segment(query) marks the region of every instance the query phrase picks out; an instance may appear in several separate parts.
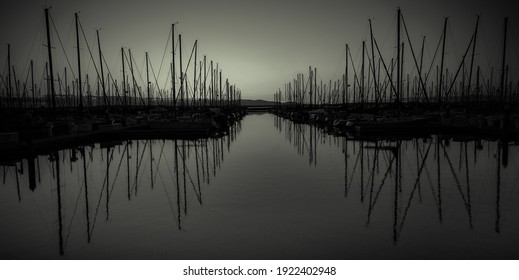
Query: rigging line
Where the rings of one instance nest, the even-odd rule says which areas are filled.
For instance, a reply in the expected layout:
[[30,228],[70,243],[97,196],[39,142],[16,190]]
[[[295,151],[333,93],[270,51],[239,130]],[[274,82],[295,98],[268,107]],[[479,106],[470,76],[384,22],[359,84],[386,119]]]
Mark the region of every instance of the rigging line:
[[[390,82],[390,83],[395,95],[399,94],[401,93],[397,93],[397,91],[394,84],[393,85],[393,80],[388,70],[385,62],[381,54],[380,50],[378,46],[378,44],[375,38],[373,38],[374,43],[378,53],[383,65],[387,76]],[[400,98],[400,96],[397,97]]]
[[[4,85],[4,89],[7,93],[8,86],[6,81],[7,79],[7,78],[6,76],[4,80],[4,78],[1,74],[0,76],[0,79],[3,85]],[[4,93],[4,91],[1,92]]]
[[445,147],[442,142],[442,146],[444,153],[444,154],[447,159],[450,168],[456,183],[456,185],[459,191],[465,206],[466,210],[468,210],[469,209],[467,200],[461,188],[461,184],[457,176],[456,177],[456,172],[448,155]]
[[149,62],[150,67],[152,71],[152,74],[154,78],[156,87],[157,87],[157,90],[161,98],[163,98],[162,93],[158,84],[157,77],[155,74],[153,67],[151,62]]
[[165,186],[165,183],[163,179],[161,174],[159,174],[159,177],[162,183],[162,185],[166,195],[169,207],[174,218],[175,218],[175,223],[177,220],[177,216],[174,214],[176,213],[172,204],[170,196]]
[[[142,95],[141,89],[138,85],[136,80],[134,79],[135,77],[133,70],[133,68],[132,66],[130,70],[132,77],[132,85],[133,89],[136,89],[139,94],[139,95],[141,102],[144,102]],[[132,65],[133,66],[132,62],[131,64],[125,53],[125,56],[124,56],[128,65]],[[135,61],[132,56],[132,61]]]
[[59,42],[64,54],[66,60],[69,66],[71,72],[75,81],[76,78],[74,72],[69,59],[67,55],[66,51],[64,47],[61,39],[59,35],[59,33],[55,25],[52,15],[49,13],[52,24],[54,28],[54,30]]
[[[138,73],[137,77],[140,78],[140,82],[142,83],[146,83],[144,81],[143,75],[140,69],[139,68],[134,56],[130,57],[132,58],[134,63],[133,68],[135,68],[136,69]],[[142,63],[140,64],[143,65],[145,64],[145,58],[144,58]]]
[[198,202],[201,204],[202,204],[202,196],[200,192],[198,191],[197,190],[193,179],[192,178],[191,173],[190,175],[189,169],[186,169],[187,174],[190,180],[193,190],[195,193],[197,197]]
[[68,232],[66,238],[65,237],[64,247],[66,247],[68,243],[68,239],[70,235],[71,231],[72,222],[73,222],[75,215],[77,211],[77,209],[79,202],[80,199],[83,191],[84,184],[83,184],[80,189],[80,191],[77,198],[73,212],[72,216],[70,219],[69,227],[68,228]]
[[[167,168],[169,175],[170,173],[171,181],[174,182],[175,180],[175,179],[172,173],[170,165],[167,159],[167,157],[164,157],[164,158],[166,165],[166,170]],[[159,175],[161,176],[160,173]]]
[[360,151],[357,153],[357,157],[351,174],[353,175],[351,176],[350,180],[347,185],[349,186],[347,187],[351,186],[352,181],[355,174],[356,169],[359,161],[360,155],[361,154]]
[[[352,63],[352,66],[354,74],[354,84],[356,79],[357,84],[360,84],[360,82],[358,78],[358,76],[354,63]],[[352,57],[350,48],[348,48],[348,51],[351,61],[354,61]]]
[[29,77],[30,71],[27,71],[26,79],[25,80],[23,84],[22,94],[20,102],[21,104],[26,95],[28,79]]
[[[169,80],[168,82],[167,78],[164,83],[163,89],[164,88],[166,88],[170,82]],[[169,67],[168,73],[165,75],[169,76],[170,76],[170,75],[172,71],[171,72],[171,67]]]
[[117,84],[114,80],[110,70],[106,61],[103,53],[101,53],[101,56],[104,63],[107,69],[109,79],[112,81],[112,85],[114,85],[116,90],[115,93],[118,101],[122,103],[122,101],[119,92],[119,88]]
[[400,223],[398,233],[398,237],[402,229],[405,221],[409,210],[411,205],[412,200],[414,196],[415,191],[419,188],[417,188],[419,181],[420,183],[420,176],[423,169],[425,165],[426,160],[428,157],[429,152],[432,145],[432,142],[430,142],[427,150],[420,166],[418,174],[412,191],[409,198],[408,203],[404,211],[404,213]]
[[[442,34],[439,39],[438,44],[436,48],[435,52],[431,61],[430,67],[429,68],[425,77],[425,84],[427,84],[429,77],[433,67],[435,61],[442,42],[443,38],[445,35],[445,34],[442,30]],[[427,46],[427,47],[429,51],[428,45],[429,47],[428,43]]]
[[460,71],[464,65],[465,61],[465,59],[472,45],[475,38],[476,33],[473,33],[473,35],[466,50],[464,54],[461,62],[456,73],[448,91],[446,92],[445,97],[446,98],[448,98],[456,82],[456,80],[460,72]]
[[91,62],[93,65],[97,75],[98,79],[100,79],[100,74],[95,62],[93,55],[89,46],[88,41],[85,34],[80,20],[78,20],[81,31],[86,45],[89,52],[91,58]]
[[[113,192],[114,187],[119,174],[123,159],[123,158],[127,151],[128,146],[126,144],[123,152],[121,156],[117,171],[116,172],[115,176],[113,180],[113,185],[112,183],[111,190],[109,191],[109,195],[108,197],[109,201]],[[113,149],[112,151],[112,156],[113,154]]]
[[[149,141],[144,141],[144,146],[141,155],[141,160],[138,165],[137,168],[137,173],[140,169],[141,165],[143,161],[142,159],[144,158],[144,153],[148,144]],[[135,184],[133,189],[132,187],[132,191],[139,185],[141,184],[143,178],[142,176],[140,180],[135,180]]]
[[[433,195],[433,199],[435,200],[436,206],[439,206],[439,201],[438,203],[437,195],[434,190],[433,188],[434,188],[431,178],[430,174],[427,167],[425,167],[425,172],[427,179],[428,180],[430,189]],[[418,151],[421,158],[423,158],[423,152],[422,150],[418,148]]]
[[383,177],[382,181],[379,186],[371,207],[374,207],[376,203],[378,200],[379,195],[381,192],[382,188],[385,184],[385,180],[389,177],[387,176],[392,173],[392,172],[391,168],[396,157],[394,155],[389,162],[388,167]]
[[168,37],[166,43],[166,44],[162,58],[158,73],[159,78],[160,76],[160,75],[163,65],[163,61],[164,63],[166,53],[168,48],[171,37],[172,32],[171,28],[169,34],[168,32]]
[[[454,36],[454,33],[452,29],[452,25],[450,23],[448,26],[448,32],[452,39],[450,40],[449,41],[454,50],[455,58],[458,59],[459,55],[458,51],[458,47],[456,41],[456,36]],[[460,62],[458,61],[457,61],[458,63]]]
[[[368,180],[366,184],[366,189],[363,195],[366,195],[369,189],[369,200],[368,204],[371,205],[373,190],[375,179],[375,171],[377,164],[378,154],[378,150],[374,150],[373,153],[373,163],[370,169],[369,164],[368,165],[368,170],[371,169],[370,175],[369,173],[368,176]],[[369,162],[369,154],[365,157],[368,159],[368,164]],[[368,207],[369,211],[372,209]]]
[[[156,165],[155,174],[155,178],[154,176],[153,181],[155,181],[157,176],[158,171],[161,159],[162,159],[163,152],[165,144],[165,143],[164,139],[163,142],[160,153],[159,158]],[[151,145],[150,148],[151,150]]]
[[[347,55],[345,49],[341,49],[345,51],[343,53],[341,50],[341,56],[338,60],[337,58],[337,63],[335,68],[334,79],[341,79],[342,77],[342,71],[344,70],[343,65],[344,67],[343,61],[344,63],[345,56],[343,56],[343,54]],[[341,72],[341,75],[339,76],[338,72]]]
[[24,67],[24,71],[27,70],[31,55],[38,38],[38,36],[39,34],[41,39],[42,38],[43,32],[43,26],[44,16],[43,13],[40,17],[40,21],[38,25],[39,26],[40,26],[39,30],[35,32],[29,51]]
[[426,99],[426,102],[429,102],[429,97],[428,99],[426,87],[423,81],[422,76],[422,72],[418,65],[418,64],[414,51],[413,46],[412,46],[408,31],[403,15],[401,15],[401,17],[408,41],[410,48],[415,64],[415,69],[417,69],[419,78],[423,89],[423,93]]
[[[190,63],[192,59],[192,58],[195,48],[197,48],[198,43],[196,42],[199,40],[195,40],[195,42],[192,49],[190,56],[190,57],[186,66],[186,68],[184,72],[184,78],[186,78],[188,70],[189,70]],[[196,77],[195,78],[196,80]]]
[[92,224],[92,229],[91,227],[90,235],[92,236],[94,231],[98,214],[101,201],[103,197],[104,191],[104,189],[107,184],[106,180],[103,180],[103,184],[101,189],[100,191],[100,195],[97,206],[96,207],[96,211],[94,216],[94,220]]
[[[197,196],[197,200],[201,203],[201,195],[196,189],[196,187],[193,180],[191,176],[188,168],[185,169],[192,186],[194,191]],[[181,158],[184,162],[185,163],[186,158],[184,154],[180,151],[179,152]]]

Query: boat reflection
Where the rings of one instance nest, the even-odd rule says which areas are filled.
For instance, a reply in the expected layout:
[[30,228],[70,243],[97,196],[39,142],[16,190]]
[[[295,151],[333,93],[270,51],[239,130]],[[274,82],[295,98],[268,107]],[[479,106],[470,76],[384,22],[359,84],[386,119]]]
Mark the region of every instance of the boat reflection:
[[[326,157],[332,153],[342,153],[344,160],[344,197],[349,204],[359,200],[365,213],[365,226],[369,227],[372,223],[387,223],[391,212],[392,239],[396,245],[405,234],[405,225],[419,219],[442,224],[446,219],[458,221],[462,216],[467,229],[471,231],[489,226],[489,216],[493,215],[493,231],[498,235],[502,230],[503,215],[515,216],[512,210],[503,212],[503,189],[507,189],[507,194],[512,194],[510,189],[503,186],[503,182],[513,183],[515,174],[508,166],[509,146],[516,144],[508,139],[486,139],[448,135],[436,135],[424,138],[415,138],[408,136],[404,138],[394,137],[387,139],[373,138],[356,138],[351,135],[333,135],[314,126],[296,123],[275,116],[275,125],[279,133],[284,134],[286,140],[290,142],[300,156],[308,158],[309,165],[318,165],[318,151],[324,151],[319,163],[329,168]],[[493,197],[493,211],[487,211],[488,203],[487,197]],[[507,205],[516,204],[513,196],[509,196],[506,201]],[[430,220],[431,212],[435,212],[436,219]],[[488,193],[492,185],[494,190]]]
[[[46,210],[39,213],[46,222],[55,221],[53,227],[57,229],[57,242],[60,257],[66,255],[67,246],[73,238],[75,247],[81,242],[89,244],[96,241],[96,227],[111,227],[113,221],[126,217],[121,215],[121,205],[126,206],[130,203],[141,204],[143,198],[158,192],[168,200],[170,220],[179,231],[183,231],[186,217],[192,204],[203,205],[203,191],[217,175],[226,154],[230,152],[231,148],[241,130],[240,122],[233,125],[226,134],[215,138],[188,140],[179,139],[145,140],[138,140],[96,143],[52,152],[46,155],[33,155],[29,158],[0,160],[2,187],[7,188],[15,186],[18,203],[21,208],[29,208],[38,207],[34,203],[39,200],[53,202],[47,206],[57,212],[54,217],[48,217]],[[23,191],[27,185],[32,194]],[[116,213],[110,208],[117,206]],[[27,165],[28,172],[24,172]]]

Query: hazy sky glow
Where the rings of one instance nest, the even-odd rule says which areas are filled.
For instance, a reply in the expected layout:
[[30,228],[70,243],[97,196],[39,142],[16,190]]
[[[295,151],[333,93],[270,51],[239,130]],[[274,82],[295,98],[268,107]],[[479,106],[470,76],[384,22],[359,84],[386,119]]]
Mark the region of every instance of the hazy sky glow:
[[[349,43],[356,66],[360,61],[360,50],[363,39],[369,42],[369,30],[368,19],[372,19],[375,35],[380,46],[384,48],[384,59],[392,59],[396,40],[396,9],[400,7],[412,37],[415,51],[419,51],[422,35],[427,35],[425,60],[432,57],[442,31],[444,17],[449,17],[449,29],[447,35],[448,52],[447,56],[454,65],[460,60],[474,30],[476,15],[481,15],[477,62],[483,66],[501,66],[495,63],[501,55],[501,49],[504,17],[509,16],[510,50],[518,50],[517,13],[512,7],[512,1],[448,1],[444,0],[430,1],[405,0],[399,1],[368,0],[364,1],[275,1],[271,0],[255,1],[222,0],[218,1],[201,0],[179,1],[164,0],[148,1],[62,0],[46,1],[18,0],[5,3],[0,12],[1,59],[2,75],[5,71],[7,48],[7,42],[11,44],[14,65],[20,76],[25,77],[28,67],[28,59],[34,59],[40,74],[46,60],[44,18],[43,7],[50,4],[52,15],[72,67],[76,67],[74,12],[79,11],[82,24],[97,64],[97,43],[94,30],[99,29],[103,51],[112,75],[119,80],[121,72],[120,47],[130,48],[141,71],[145,70],[144,60],[145,52],[149,52],[154,71],[158,76],[164,50],[166,53],[158,81],[160,87],[169,90],[168,70],[171,59],[171,49],[168,37],[172,23],[179,22],[175,31],[183,36],[183,55],[185,64],[195,40],[199,40],[199,60],[206,54],[208,59],[219,63],[223,71],[223,75],[240,88],[244,98],[256,98],[271,99],[274,92],[299,73],[308,74],[308,66],[317,67],[319,80],[339,79],[344,72],[345,44]],[[56,73],[68,65],[56,37],[53,43],[55,47]],[[82,41],[83,58],[85,70],[93,68],[90,57]],[[519,64],[518,54],[512,51],[510,55],[511,74]]]

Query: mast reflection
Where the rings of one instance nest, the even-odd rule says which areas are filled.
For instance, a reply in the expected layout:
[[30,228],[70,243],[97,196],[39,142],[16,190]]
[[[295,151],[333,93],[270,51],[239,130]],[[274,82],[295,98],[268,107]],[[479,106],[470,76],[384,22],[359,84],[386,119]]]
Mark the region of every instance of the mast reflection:
[[[57,245],[59,256],[66,255],[68,240],[83,240],[87,245],[96,241],[96,227],[109,228],[115,220],[121,219],[121,207],[129,207],[129,203],[141,203],[143,199],[154,193],[163,193],[167,200],[171,212],[172,222],[177,230],[184,231],[190,207],[203,206],[203,189],[208,187],[221,168],[225,158],[224,154],[229,153],[241,130],[241,124],[235,123],[226,134],[215,138],[201,139],[189,139],[134,140],[98,143],[88,146],[81,146],[52,152],[46,155],[35,155],[26,159],[0,160],[2,183],[4,187],[15,187],[18,204],[33,204],[33,199],[24,199],[24,185],[36,196],[52,194],[56,203],[51,206],[57,213],[57,219],[53,218],[57,232]],[[23,162],[27,162],[28,172],[23,172]],[[102,215],[105,219],[97,219]],[[40,161],[44,162],[40,168]]]
[[[308,158],[309,165],[317,165],[318,151],[327,148],[336,149],[343,157],[344,183],[341,194],[348,202],[358,201],[365,206],[367,226],[374,222],[374,217],[387,215],[389,209],[381,207],[391,200],[392,226],[392,239],[396,245],[403,236],[406,222],[413,211],[417,211],[414,215],[425,215],[427,211],[433,210],[437,213],[438,223],[442,225],[449,214],[454,215],[453,208],[459,205],[464,209],[467,230],[474,230],[477,218],[485,220],[481,215],[476,215],[474,201],[473,196],[480,197],[488,186],[471,178],[478,175],[484,178],[494,178],[495,197],[494,206],[495,211],[493,228],[496,233],[501,232],[503,214],[501,210],[503,175],[502,170],[508,167],[509,139],[490,139],[472,138],[444,135],[437,135],[428,138],[398,137],[385,138],[373,137],[355,137],[351,135],[333,135],[315,126],[300,124],[276,116],[274,124],[276,128],[295,149],[298,155]],[[424,212],[424,207],[435,205]],[[319,164],[328,165],[322,159]],[[444,205],[446,197],[450,205]],[[414,163],[409,159],[414,157]],[[457,205],[452,205],[453,200]]]

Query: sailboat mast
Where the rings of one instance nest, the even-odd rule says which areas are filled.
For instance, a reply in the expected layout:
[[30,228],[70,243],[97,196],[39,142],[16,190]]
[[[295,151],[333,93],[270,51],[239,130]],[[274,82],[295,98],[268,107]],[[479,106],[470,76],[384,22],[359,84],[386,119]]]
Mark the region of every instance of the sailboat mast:
[[377,83],[376,76],[375,57],[374,48],[374,38],[373,34],[371,18],[369,21],[370,29],[371,45],[372,61],[373,66],[372,68],[374,84],[375,94],[375,103],[377,106],[378,102],[379,96]]
[[101,83],[103,95],[105,109],[109,104],[108,99],[106,95],[105,80],[104,76],[103,63],[101,48],[99,36],[99,30],[96,30],[98,44],[99,56],[100,64],[100,68],[101,74],[99,78],[101,79]]
[[445,50],[446,36],[446,32],[448,20],[448,18],[445,18],[444,24],[442,49],[442,53],[440,71],[439,77],[438,92],[438,102],[441,106],[442,101],[442,97],[443,79],[443,75]]
[[32,108],[35,108],[35,90],[34,77],[34,73],[33,60],[30,61],[31,77],[31,82],[32,100]]
[[147,96],[148,101],[147,104],[149,109],[151,105],[150,89],[149,74],[149,59],[148,52],[145,53],[146,61],[146,78]]
[[203,88],[204,96],[204,107],[207,106],[207,93],[206,88],[207,76],[206,61],[206,57],[204,54],[204,60],[203,64],[204,70],[204,90]]
[[479,21],[480,16],[478,15],[477,17],[475,33],[474,34],[474,40],[472,48],[472,55],[471,59],[469,77],[467,89],[467,93],[470,99],[471,86],[472,78],[473,68],[475,53],[476,43],[477,35],[478,31]]
[[507,39],[507,35],[508,17],[505,17],[504,22],[504,35],[503,50],[502,63],[501,74],[499,96],[500,103],[503,104],[505,99],[505,82],[504,84],[505,79],[506,51]]
[[180,84],[181,82],[180,91],[181,105],[183,108],[184,104],[184,90],[183,92],[184,86],[183,88],[184,82],[184,76],[182,66],[182,45],[181,34],[179,34],[179,46],[180,64]]
[[174,30],[175,24],[172,24],[172,78],[171,76],[172,82],[172,86],[173,104],[173,108],[175,111],[176,107],[176,87],[175,64],[175,35]]
[[198,50],[197,44],[197,40],[195,40],[194,51],[195,51],[194,56],[194,64],[193,83],[193,108],[197,107],[196,106],[196,100],[197,82],[197,78],[196,80],[197,72],[197,48]]
[[122,87],[124,99],[124,105],[128,106],[128,102],[126,86],[125,73],[125,67],[124,58],[125,56],[123,47],[121,47],[121,52],[122,58],[121,56],[122,66]]
[[361,97],[361,102],[363,105],[364,101],[364,93],[365,87],[364,83],[365,69],[365,41],[363,41],[362,44],[362,57],[361,76],[361,93],[360,91]]
[[[50,85],[50,90],[52,105],[52,113],[54,118],[55,118],[56,112],[56,101],[55,96],[54,77],[53,72],[52,55],[51,38],[50,34],[49,19],[49,9],[47,8],[46,7],[45,12],[47,36],[48,60]],[[10,87],[9,91],[11,92],[11,87],[10,78],[9,81],[9,87]]]
[[215,86],[214,79],[214,68],[212,59],[210,63],[211,73],[211,89],[210,96],[210,106],[214,106],[214,84]]
[[79,24],[78,13],[75,13],[75,24],[76,32],[77,50],[78,70],[78,84],[79,104],[79,109],[82,113],[83,105],[82,91],[81,68],[80,50],[79,29]]
[[133,104],[136,105],[137,105],[137,96],[135,86],[136,83],[135,78],[133,66],[133,58],[131,53],[131,49],[127,50],[129,51],[130,69],[131,74],[132,78],[132,88],[134,100],[133,99]]
[[344,94],[344,102],[343,100],[344,105],[346,105],[348,100],[347,96],[348,92],[349,83],[348,74],[348,63],[349,63],[348,59],[348,55],[349,47],[347,43],[346,45],[346,51],[345,58],[346,56],[345,71],[345,77]]
[[399,8],[397,11],[397,74],[397,78],[396,97],[395,101],[398,105],[399,102],[401,89],[401,63],[401,49],[400,51],[401,45],[400,31],[401,15],[401,11]]

